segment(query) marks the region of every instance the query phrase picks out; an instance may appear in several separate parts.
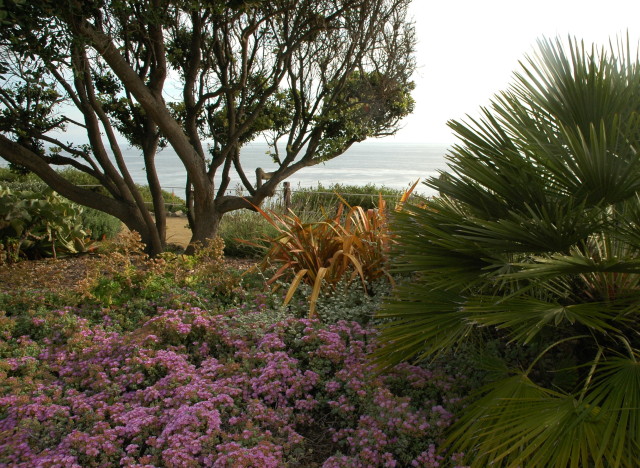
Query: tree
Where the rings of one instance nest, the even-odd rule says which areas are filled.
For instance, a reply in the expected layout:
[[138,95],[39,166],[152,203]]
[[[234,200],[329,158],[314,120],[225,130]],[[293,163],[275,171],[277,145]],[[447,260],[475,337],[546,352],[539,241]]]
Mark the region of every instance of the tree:
[[[449,123],[460,139],[449,154],[449,172],[426,183],[441,194],[422,206],[406,207],[395,226],[399,239],[399,269],[418,273],[416,280],[402,286],[380,314],[389,321],[381,333],[385,346],[378,358],[386,364],[408,359],[422,359],[462,345],[478,350],[473,358],[488,370],[488,383],[466,410],[450,437],[455,449],[466,452],[473,466],[635,466],[640,448],[640,197],[640,63],[623,44],[609,50],[589,49],[574,39],[567,44],[541,40],[538,53],[526,62],[510,88],[496,97],[480,119]],[[489,355],[488,348],[504,349]]]
[[[367,138],[394,134],[402,117],[413,111],[412,88],[414,33],[405,16],[409,0],[370,0],[184,1],[143,0],[102,2],[5,0],[3,11],[5,26],[0,33],[4,84],[0,93],[0,157],[36,173],[55,190],[74,201],[110,213],[138,232],[155,253],[164,247],[164,211],[154,161],[158,148],[168,144],[174,149],[188,176],[186,192],[194,243],[214,236],[224,212],[255,206],[274,194],[279,183],[299,170],[339,156],[353,144]],[[143,153],[149,185],[154,196],[155,222],[130,179],[122,153],[118,132]],[[259,172],[255,179],[242,168],[241,146],[262,134],[268,138],[277,167],[272,173]],[[105,196],[84,190],[58,177],[52,167],[67,164],[96,177],[108,192]],[[60,141],[51,132],[74,124],[85,128],[89,142],[85,147]],[[227,195],[231,172],[235,170],[249,194],[246,198]],[[74,106],[82,116],[81,123],[65,116],[63,104]],[[180,100],[171,100],[173,93],[180,94]]]

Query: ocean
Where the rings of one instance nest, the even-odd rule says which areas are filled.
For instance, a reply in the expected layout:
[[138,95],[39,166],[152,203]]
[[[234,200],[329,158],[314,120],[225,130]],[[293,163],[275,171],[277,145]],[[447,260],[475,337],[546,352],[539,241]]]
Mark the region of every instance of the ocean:
[[[446,169],[445,154],[448,146],[438,144],[408,143],[366,141],[352,146],[346,153],[330,161],[301,170],[289,178],[292,189],[318,186],[318,182],[325,186],[335,184],[361,185],[372,184],[397,189],[405,189],[418,179],[423,181],[432,176],[438,176],[438,169]],[[186,172],[174,151],[170,148],[165,148],[155,158],[162,188],[169,191],[175,191],[176,195],[182,196],[186,180]],[[268,146],[264,143],[253,143],[244,146],[241,151],[241,158],[245,172],[251,181],[255,181],[255,168],[261,167],[268,172],[274,170],[275,166],[267,152]],[[125,158],[134,181],[143,184],[147,184],[141,155],[134,149],[130,149],[125,152]],[[435,193],[429,188],[419,183],[416,192],[427,196]],[[232,172],[230,190],[234,190],[240,183],[240,179]]]

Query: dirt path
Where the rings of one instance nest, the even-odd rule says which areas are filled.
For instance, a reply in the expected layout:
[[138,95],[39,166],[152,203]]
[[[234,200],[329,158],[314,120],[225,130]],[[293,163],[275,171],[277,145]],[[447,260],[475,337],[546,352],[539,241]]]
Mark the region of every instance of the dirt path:
[[166,217],[167,225],[167,233],[166,237],[167,243],[178,245],[183,248],[186,248],[191,238],[191,232],[188,226],[188,222],[186,217]]

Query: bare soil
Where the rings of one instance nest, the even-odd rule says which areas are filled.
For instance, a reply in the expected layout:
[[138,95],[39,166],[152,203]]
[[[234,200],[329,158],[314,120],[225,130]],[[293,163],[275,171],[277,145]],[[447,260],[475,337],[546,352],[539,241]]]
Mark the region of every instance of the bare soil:
[[188,226],[188,222],[186,217],[167,217],[166,221],[167,223],[167,228],[166,239],[168,244],[174,244],[184,248],[186,248],[191,238],[191,232]]

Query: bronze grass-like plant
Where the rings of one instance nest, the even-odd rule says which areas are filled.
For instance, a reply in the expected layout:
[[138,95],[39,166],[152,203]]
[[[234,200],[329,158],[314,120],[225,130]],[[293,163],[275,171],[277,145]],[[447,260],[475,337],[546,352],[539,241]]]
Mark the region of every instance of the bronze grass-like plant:
[[[271,245],[261,265],[263,269],[273,265],[278,267],[275,273],[268,281],[269,285],[293,273],[293,277],[284,301],[285,305],[289,303],[302,281],[312,287],[309,316],[315,318],[317,300],[324,284],[335,290],[339,282],[346,278],[348,284],[357,278],[361,280],[366,291],[368,283],[384,276],[393,281],[386,269],[387,254],[393,241],[388,229],[388,213],[384,199],[379,195],[378,208],[366,210],[359,206],[350,207],[344,200],[339,206],[336,215],[319,222],[305,222],[292,211],[287,215],[255,208],[268,222],[278,230],[278,237],[271,239]],[[408,198],[410,191],[402,197],[402,203]]]

